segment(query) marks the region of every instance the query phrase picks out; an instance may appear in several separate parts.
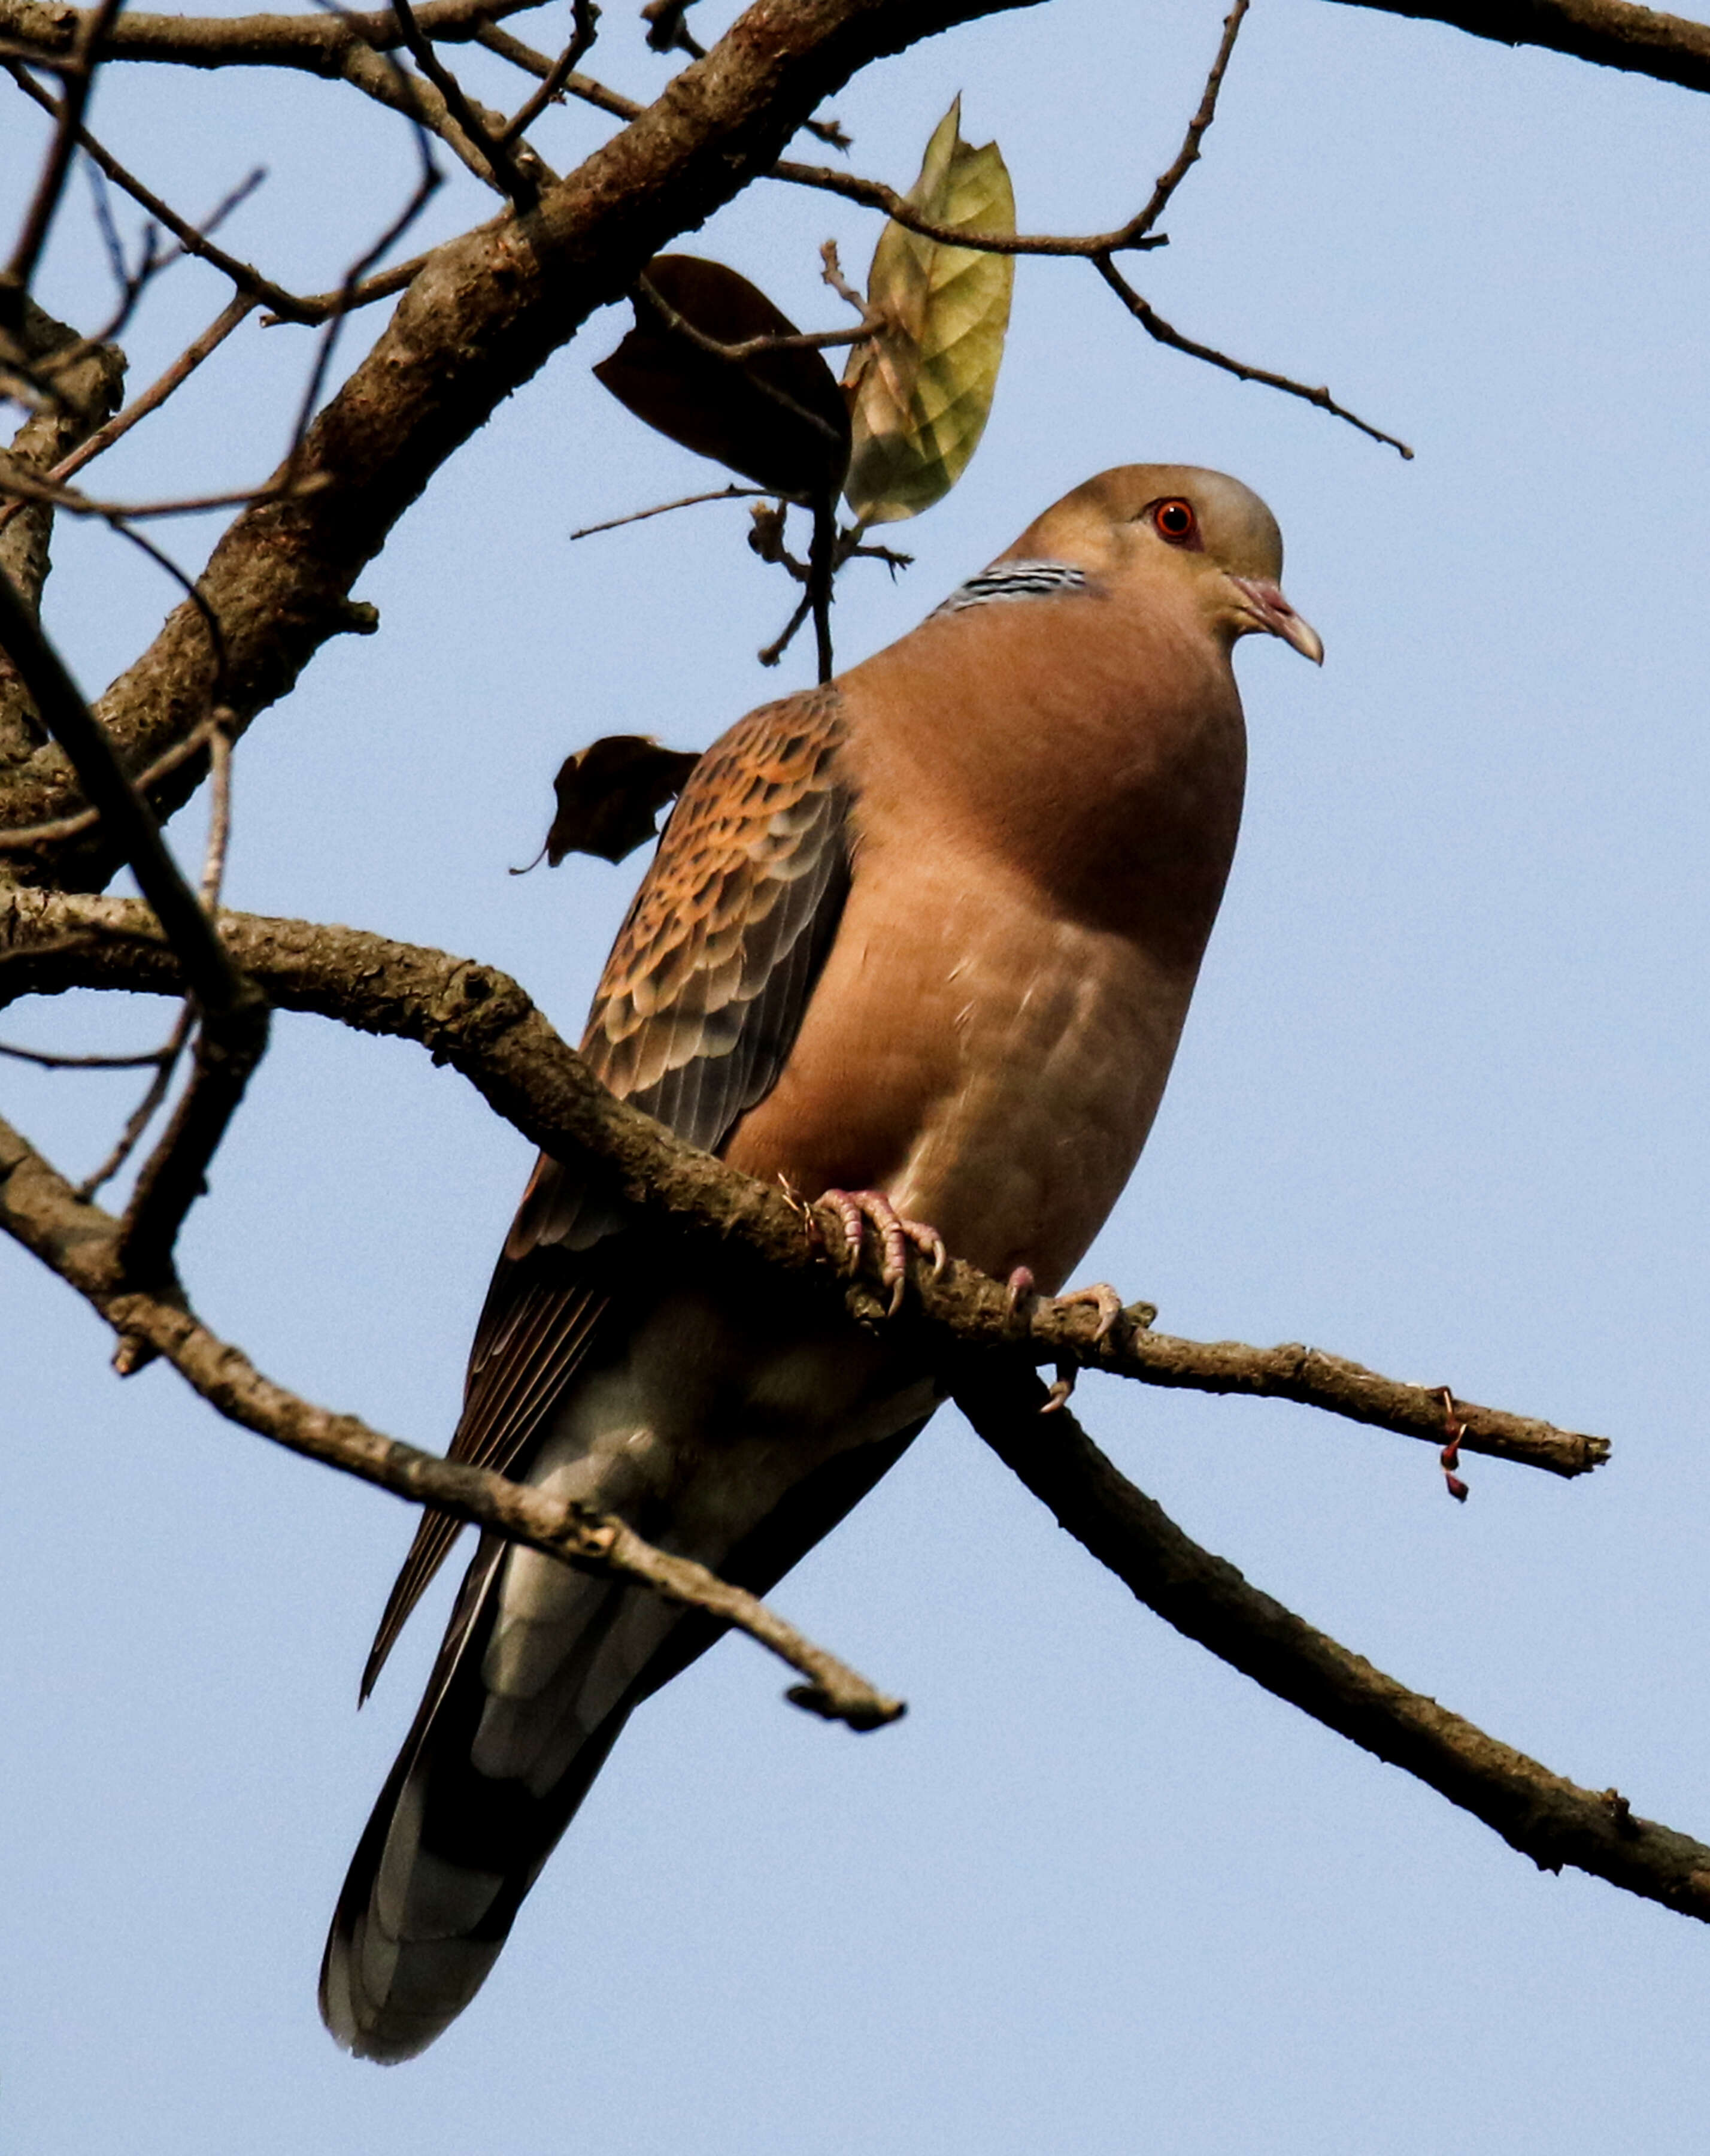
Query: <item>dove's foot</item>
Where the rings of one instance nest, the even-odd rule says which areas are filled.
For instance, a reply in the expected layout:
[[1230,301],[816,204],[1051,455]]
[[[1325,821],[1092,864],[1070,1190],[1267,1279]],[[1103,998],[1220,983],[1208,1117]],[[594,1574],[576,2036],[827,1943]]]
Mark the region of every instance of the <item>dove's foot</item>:
[[874,1190],[851,1192],[832,1188],[823,1192],[817,1202],[836,1211],[842,1224],[846,1255],[852,1266],[858,1266],[863,1250],[867,1224],[869,1221],[879,1236],[881,1283],[891,1290],[888,1315],[895,1316],[901,1306],[905,1285],[908,1251],[910,1245],[931,1260],[932,1278],[940,1276],[948,1258],[943,1239],[934,1227],[899,1214],[884,1193]]
[[1098,1310],[1098,1316],[1093,1337],[1094,1343],[1102,1342],[1109,1334],[1124,1310],[1121,1298],[1115,1288],[1107,1282],[1097,1282],[1055,1298],[1056,1306],[1059,1308],[1090,1304]]

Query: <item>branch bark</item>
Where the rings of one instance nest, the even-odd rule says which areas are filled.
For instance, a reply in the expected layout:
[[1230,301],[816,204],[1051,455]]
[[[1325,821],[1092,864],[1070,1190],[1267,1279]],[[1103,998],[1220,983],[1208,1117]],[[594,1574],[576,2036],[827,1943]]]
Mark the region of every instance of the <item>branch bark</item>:
[[[627,1200],[666,1213],[683,1229],[735,1242],[789,1274],[827,1274],[827,1259],[805,1229],[800,1204],[693,1147],[609,1094],[513,981],[493,968],[348,928],[223,912],[218,925],[233,960],[282,1009],[315,1013],[366,1031],[413,1040],[471,1081],[496,1112],[548,1152],[593,1154],[607,1163]],[[1002,1286],[965,1264],[951,1263],[937,1281],[918,1262],[910,1274],[914,1293],[899,1325],[920,1328],[924,1358],[938,1363],[968,1346],[1021,1346],[1029,1360],[1088,1368],[1165,1387],[1284,1399],[1441,1446],[1448,1435],[1442,1389],[1405,1384],[1299,1344],[1265,1348],[1160,1336],[1130,1312],[1100,1341],[1096,1310],[1041,1299],[1016,1314]],[[20,892],[0,905],[0,1006],[23,993],[53,993],[79,986],[177,993],[182,983],[177,962],[137,901]],[[1461,1449],[1574,1477],[1608,1458],[1608,1440],[1456,1399]],[[832,1283],[858,1321],[878,1322],[888,1305],[874,1279]]]
[[693,1562],[657,1550],[619,1519],[556,1500],[479,1468],[447,1461],[379,1433],[356,1419],[320,1409],[264,1378],[238,1349],[213,1335],[179,1299],[118,1289],[120,1223],[100,1209],[80,1200],[67,1182],[9,1125],[0,1120],[0,1225],[88,1299],[126,1343],[139,1342],[166,1358],[220,1414],[300,1455],[583,1568],[636,1581],[676,1602],[702,1609],[744,1631],[796,1670],[805,1681],[787,1696],[811,1712],[864,1730],[898,1718],[904,1707],[796,1631],[764,1604]]
[[1011,1358],[988,1357],[969,1365],[954,1385],[954,1396],[978,1434],[1081,1543],[1164,1620],[1272,1691],[1378,1757],[1410,1773],[1478,1818],[1545,1871],[1571,1866],[1703,1922],[1710,1922],[1710,1848],[1672,1829],[1637,1817],[1617,1790],[1594,1791],[1579,1786],[1375,1668],[1247,1583],[1236,1568],[1200,1547],[1117,1470],[1067,1414],[1039,1416],[1040,1383]]

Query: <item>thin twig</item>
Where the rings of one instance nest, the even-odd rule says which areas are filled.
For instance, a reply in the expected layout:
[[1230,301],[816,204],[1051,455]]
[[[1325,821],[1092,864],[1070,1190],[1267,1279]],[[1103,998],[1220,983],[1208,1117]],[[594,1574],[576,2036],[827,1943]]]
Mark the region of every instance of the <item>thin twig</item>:
[[284,480],[199,495],[137,503],[110,502],[90,497],[78,490],[34,477],[0,452],[0,495],[10,495],[18,501],[45,504],[74,515],[92,517],[112,524],[161,520],[282,500],[309,490],[314,482]]
[[166,1096],[194,1023],[194,1007],[187,1003],[182,1006],[169,1038],[155,1056],[155,1075],[106,1158],[77,1188],[75,1195],[84,1203],[91,1201],[103,1186],[121,1170]]
[[82,445],[44,475],[50,484],[59,486],[112,446],[141,419],[162,406],[203,362],[260,304],[255,294],[238,292],[203,332],[186,348],[156,382],[88,438]]
[[[417,182],[401,210],[374,243],[351,264],[342,282],[340,299],[325,321],[315,357],[296,417],[284,470],[288,483],[297,480],[309,431],[353,295],[370,270],[417,220],[444,179],[433,157],[431,138],[420,115],[418,101],[411,98],[407,111],[418,161]],[[380,54],[386,72],[407,88],[404,70],[390,52]],[[334,9],[334,0],[320,0],[320,4]]]
[[813,594],[810,589],[804,588],[802,596],[778,637],[771,643],[760,648],[755,654],[759,664],[769,668],[777,665],[813,608]]
[[432,259],[434,250],[430,250],[357,283],[346,293],[343,289],[298,299],[295,303],[298,311],[289,316],[270,314],[262,317],[264,327],[285,321],[317,325],[334,315],[352,313],[378,300],[396,295],[407,287]]
[[[206,261],[225,275],[240,291],[251,294],[284,321],[319,321],[319,316],[304,314],[297,297],[206,239],[126,169],[85,128],[77,128],[76,141],[105,174],[175,236],[187,254]],[[7,69],[16,84],[57,120],[63,117],[64,105],[31,79],[26,69],[10,62]]]
[[[0,852],[23,850],[58,844],[74,839],[94,829],[100,820],[100,810],[90,806],[54,820],[8,831],[0,831]],[[205,721],[158,757],[131,782],[140,794],[146,796],[156,784],[176,771],[207,744],[210,722]]]
[[[72,363],[87,352],[114,342],[121,335],[145,290],[161,274],[186,255],[182,243],[157,252],[158,231],[152,221],[145,227],[136,268],[133,271],[126,262],[123,244],[111,213],[107,177],[92,159],[86,165],[99,224],[120,297],[115,313],[100,328],[82,340],[59,359],[61,366]],[[264,181],[265,172],[258,167],[234,187],[197,229],[199,237],[206,241]]]
[[926,218],[905,196],[884,183],[826,168],[780,159],[764,177],[791,184],[829,192],[883,213],[893,221],[924,238],[957,249],[1004,255],[1093,259],[1114,249],[1146,251],[1169,244],[1164,235],[1132,234],[1134,219],[1110,231],[1090,235],[1027,235],[966,230]]
[[[552,75],[555,63],[493,21],[487,21],[474,32],[474,40],[523,71],[545,80]],[[587,103],[611,116],[628,122],[648,109],[643,101],[631,99],[578,72],[571,72],[560,85],[562,94]]]
[[572,37],[538,87],[506,126],[497,141],[504,149],[523,136],[550,104],[562,96],[566,84],[579,62],[596,39],[600,9],[591,0],[572,0]]
[[589,1571],[643,1584],[673,1601],[703,1610],[745,1632],[784,1661],[804,1679],[787,1697],[809,1711],[864,1731],[894,1720],[905,1710],[841,1661],[814,1645],[760,1600],[692,1561],[655,1549],[619,1518],[562,1502],[476,1467],[443,1460],[383,1435],[354,1416],[331,1414],[270,1382],[236,1346],[220,1340],[179,1301],[116,1286],[118,1227],[110,1214],[79,1199],[63,1177],[10,1126],[0,1122],[0,1225],[90,1301],[120,1335],[126,1368],[136,1366],[131,1342],[166,1358],[222,1415],[297,1454]]
[[1248,364],[1186,337],[1163,319],[1126,280],[1108,256],[1095,257],[1095,268],[1143,328],[1157,341],[1228,372],[1242,381],[1258,382],[1299,398],[1344,421],[1375,441],[1395,449],[1404,459],[1411,460],[1415,453],[1408,444],[1364,420],[1335,401],[1326,387],[1314,388],[1288,377]]
[[568,536],[573,542],[693,506],[710,502],[755,498],[777,499],[769,490],[731,485],[719,490],[698,494],[609,519],[572,531]]
[[539,187],[534,177],[523,171],[513,154],[509,138],[494,135],[477,114],[453,73],[443,64],[418,24],[410,0],[394,0],[394,7],[406,44],[422,70],[440,94],[457,126],[487,162],[497,182],[521,213],[533,208],[539,198]]
[[0,1042],[0,1055],[49,1070],[130,1070],[158,1065],[163,1051],[157,1050],[127,1055],[72,1055],[30,1049],[19,1045]]
[[[810,341],[760,336],[729,346],[703,331],[666,300],[644,275],[636,280],[636,289],[658,312],[669,331],[711,357],[742,367],[752,386],[779,407],[807,425],[825,439],[837,445],[839,438],[832,424],[748,366],[749,360],[779,346]],[[841,332],[828,333],[832,341],[850,343],[868,334],[864,330],[852,336]]]
[[1106,253],[1116,251],[1151,233],[1177,188],[1200,157],[1203,138],[1215,119],[1219,95],[1250,0],[1236,0],[1224,23],[1220,44],[1205,85],[1201,102],[1189,125],[1176,157],[1156,182],[1151,198]]

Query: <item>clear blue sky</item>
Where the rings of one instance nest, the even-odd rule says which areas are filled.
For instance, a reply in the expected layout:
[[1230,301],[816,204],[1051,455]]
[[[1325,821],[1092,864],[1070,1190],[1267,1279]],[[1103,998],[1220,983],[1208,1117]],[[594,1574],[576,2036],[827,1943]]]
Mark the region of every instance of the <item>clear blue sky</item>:
[[[959,491],[904,533],[917,567],[846,578],[836,624],[846,659],[897,635],[1063,490],[1107,464],[1162,457],[1228,468],[1267,495],[1288,536],[1288,589],[1327,641],[1322,675],[1277,644],[1242,651],[1254,760],[1242,848],[1164,1115],[1091,1267],[1197,1336],[1299,1339],[1616,1440],[1615,1464],[1573,1486],[1475,1460],[1468,1506],[1451,1505],[1429,1448],[1276,1407],[1085,1383],[1089,1428],[1198,1537],[1380,1665],[1584,1782],[1710,1839],[1710,1472],[1703,1404],[1707,1173],[1705,270],[1710,107],[1686,91],[1316,0],[1261,0],[1237,52],[1217,128],[1139,282],[1182,329],[1333,390],[1419,449],[1409,465],[1318,413],[1149,346],[1083,265],[1022,264],[1007,363],[987,439]],[[331,1901],[431,1652],[435,1605],[359,1719],[356,1676],[410,1522],[402,1508],[223,1426],[161,1368],[120,1387],[94,1317],[22,1255],[0,1251],[4,1780],[0,1782],[0,2147],[32,2156],[476,2156],[622,2148],[638,2156],[1574,2156],[1698,2148],[1710,2097],[1710,1933],[1577,1875],[1547,1878],[1465,1815],[1255,1690],[1134,1605],[946,1413],[871,1502],[779,1591],[780,1607],[912,1703],[902,1726],[859,1740],[795,1714],[758,1650],[729,1641],[632,1724],[476,2005],[422,2061],[385,2072],[336,2054],[315,2019],[313,1983]],[[505,875],[536,849],[561,756],[614,730],[699,747],[811,660],[755,666],[790,597],[743,545],[743,510],[714,507],[571,547],[571,528],[719,478],[633,424],[586,376],[622,326],[614,311],[548,367],[458,459],[361,585],[384,631],[330,647],[240,751],[233,904],[355,922],[504,966],[573,1034],[636,866]],[[449,1431],[468,1335],[527,1148],[419,1053],[285,1018],[184,1253],[199,1306],[283,1383],[421,1443]],[[1216,1],[1056,0],[886,64],[835,101],[862,169],[904,184],[950,96],[1006,151],[1029,228],[1095,228],[1129,213],[1173,151],[1218,34]],[[100,86],[97,126],[179,207],[202,210],[257,160],[273,172],[232,238],[285,283],[322,288],[408,173],[399,131],[351,92],[284,78],[113,74]],[[304,366],[299,332],[250,327],[161,422],[99,468],[102,489],[139,495],[260,477]],[[873,228],[846,204],[765,187],[691,242],[756,276],[802,321],[835,322],[815,252],[829,233],[863,270]],[[146,641],[171,594],[110,542],[64,534],[49,621],[92,690]],[[132,1082],[7,1069],[5,1107],[75,1173],[103,1151]],[[151,298],[130,341],[140,385],[221,305],[218,280],[184,269]],[[48,264],[45,303],[98,318],[79,200]],[[622,0],[611,0],[598,68],[637,95],[663,80]],[[7,1038],[92,1041],[98,1020],[38,1004],[6,1014]],[[21,202],[40,131],[8,124],[0,187]],[[580,110],[542,132],[563,165],[601,132]],[[438,231],[488,213],[461,178],[433,213]],[[164,1022],[141,1004],[99,1019],[141,1045]]]

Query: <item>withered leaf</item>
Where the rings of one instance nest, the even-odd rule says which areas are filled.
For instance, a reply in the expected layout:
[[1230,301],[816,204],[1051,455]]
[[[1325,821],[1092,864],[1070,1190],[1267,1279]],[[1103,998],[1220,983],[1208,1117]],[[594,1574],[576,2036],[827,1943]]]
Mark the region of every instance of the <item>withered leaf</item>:
[[[767,352],[738,364],[694,344],[643,292],[635,297],[636,322],[612,354],[592,368],[596,378],[638,418],[690,449],[719,461],[766,490],[806,499],[835,496],[847,468],[851,424],[844,394],[820,352],[811,348]],[[686,255],[663,255],[648,264],[645,280],[668,307],[703,335],[728,346],[759,336],[797,335],[794,324],[755,286],[723,264]]]
[[[910,517],[935,502],[957,481],[977,445],[991,408],[1007,330],[1014,272],[1014,259],[927,239],[891,221],[880,234],[869,275],[868,300],[883,324],[875,339],[855,349],[844,383],[852,402],[853,439],[845,498],[863,526]],[[935,224],[1006,236],[1016,230],[1013,189],[996,142],[976,148],[961,140],[959,98],[934,131],[909,200]]]
[[604,737],[566,758],[554,781],[556,809],[543,850],[550,865],[555,868],[569,852],[583,852],[616,863],[657,834],[658,811],[678,794],[699,759],[698,752],[672,752],[645,736]]

